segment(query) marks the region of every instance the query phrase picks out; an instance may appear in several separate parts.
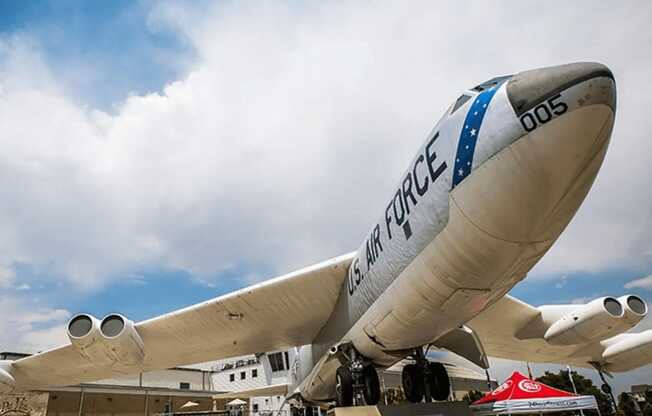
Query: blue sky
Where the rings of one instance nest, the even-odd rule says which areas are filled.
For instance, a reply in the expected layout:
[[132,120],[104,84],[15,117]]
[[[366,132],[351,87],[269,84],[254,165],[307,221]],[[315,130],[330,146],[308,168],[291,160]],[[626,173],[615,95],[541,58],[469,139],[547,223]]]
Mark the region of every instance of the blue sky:
[[123,0],[103,2],[89,2],[74,0],[41,0],[37,1],[8,1],[0,3],[0,34],[6,36],[26,36],[37,44],[45,62],[64,85],[65,89],[76,97],[83,104],[110,110],[112,105],[123,100],[129,94],[141,94],[160,90],[167,83],[183,76],[194,53],[193,48],[183,37],[165,28],[147,24],[147,17],[150,10],[146,3]]
[[[413,152],[438,117],[462,89],[499,74],[583,59],[604,61],[615,71],[619,90],[619,113],[612,146],[593,190],[560,241],[512,294],[532,304],[563,303],[634,292],[652,301],[652,284],[625,290],[626,283],[652,274],[651,196],[645,191],[651,172],[646,156],[652,150],[638,129],[652,126],[645,110],[649,57],[644,54],[652,36],[637,8],[628,4],[616,10],[591,6],[591,18],[583,19],[586,5],[571,5],[563,14],[551,9],[534,18],[523,3],[502,10],[476,3],[465,6],[446,4],[408,9],[389,4],[373,9],[355,3],[302,5],[300,15],[296,3],[265,3],[256,8],[232,2],[113,2],[60,1],[0,1],[0,108],[5,135],[0,146],[0,230],[0,297],[17,312],[39,309],[44,316],[25,325],[39,336],[0,337],[0,344],[33,348],[59,340],[55,332],[70,314],[85,311],[99,316],[118,311],[135,320],[146,319],[357,248]],[[479,43],[473,31],[462,31],[456,21],[484,27],[489,15],[494,23]],[[619,29],[609,34],[594,32],[599,23]],[[638,66],[621,44],[632,44]],[[550,34],[550,26],[567,29]]]

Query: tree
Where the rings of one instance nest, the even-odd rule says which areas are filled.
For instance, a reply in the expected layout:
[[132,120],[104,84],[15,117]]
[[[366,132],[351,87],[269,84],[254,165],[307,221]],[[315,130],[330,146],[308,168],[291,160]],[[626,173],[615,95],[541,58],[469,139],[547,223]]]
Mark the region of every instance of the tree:
[[[578,395],[592,395],[596,398],[600,411],[603,416],[612,414],[613,410],[609,399],[604,393],[595,386],[591,380],[574,371],[573,370],[572,375]],[[546,371],[544,375],[535,380],[539,382],[569,392],[573,392],[573,388],[567,371],[561,370],[557,374]],[[564,412],[559,414],[561,416],[568,416],[573,415],[576,413]]]
[[618,401],[618,406],[619,410],[623,412],[625,416],[641,416],[638,405],[632,395],[628,393],[624,392],[619,395]]

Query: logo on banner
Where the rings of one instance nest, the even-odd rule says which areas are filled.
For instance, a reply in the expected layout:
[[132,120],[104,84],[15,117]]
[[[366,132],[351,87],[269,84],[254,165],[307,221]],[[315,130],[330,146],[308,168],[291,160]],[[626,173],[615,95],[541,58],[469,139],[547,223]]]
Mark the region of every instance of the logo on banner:
[[512,380],[507,380],[507,381],[495,389],[492,393],[492,395],[497,395],[511,387],[513,383]]
[[522,390],[526,392],[535,393],[540,391],[542,386],[538,383],[530,380],[524,380],[526,379],[519,381],[518,387]]

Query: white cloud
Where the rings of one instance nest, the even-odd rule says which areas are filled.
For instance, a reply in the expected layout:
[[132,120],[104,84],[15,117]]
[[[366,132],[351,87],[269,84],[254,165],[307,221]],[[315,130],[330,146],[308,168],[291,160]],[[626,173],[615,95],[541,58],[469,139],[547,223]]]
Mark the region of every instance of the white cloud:
[[0,350],[33,353],[64,344],[67,342],[65,325],[71,314],[67,310],[45,307],[33,299],[21,298],[8,295],[0,295],[0,314],[5,318],[0,321]]
[[[12,264],[27,264],[37,272],[73,282],[81,289],[99,287],[111,277],[125,276],[148,267],[182,269],[207,282],[222,272],[248,268],[284,272],[356,248],[369,227],[382,212],[383,203],[416,147],[460,90],[496,75],[578,60],[597,60],[608,64],[616,74],[619,90],[619,109],[613,142],[593,190],[566,232],[533,273],[534,277],[562,273],[651,266],[652,197],[646,183],[652,172],[648,159],[652,145],[644,133],[652,128],[647,108],[652,31],[636,3],[615,8],[580,2],[531,14],[531,5],[520,3],[501,8],[482,3],[466,5],[423,2],[418,5],[340,3],[297,6],[266,3],[254,6],[233,3],[198,12],[182,8],[188,3],[157,3],[147,24],[173,26],[198,50],[189,75],[167,85],[161,93],[129,96],[109,114],[81,105],[67,96],[40,57],[39,47],[26,37],[0,39],[0,224],[0,285],[14,284]],[[259,279],[255,271],[243,280]]]
[[[593,192],[572,226],[533,274],[559,271],[590,270],[648,262],[651,197],[643,190],[651,169],[645,158],[652,146],[639,132],[651,128],[643,105],[648,98],[636,86],[647,85],[646,56],[631,65],[631,56],[621,47],[623,38],[636,50],[645,50],[651,35],[636,8],[600,9],[576,4],[566,13],[543,12],[536,18],[521,19],[526,7],[499,8],[477,4],[472,7],[426,3],[409,9],[389,2],[374,9],[362,4],[312,5],[298,10],[287,5],[220,5],[212,11],[179,13],[180,3],[162,3],[151,13],[148,26],[172,25],[196,47],[198,59],[187,77],[167,85],[162,93],[128,97],[111,115],[78,105],[61,92],[39,55],[38,47],[21,38],[2,41],[0,116],[3,139],[0,143],[0,170],[4,179],[0,212],[0,251],[11,262],[26,263],[77,283],[81,287],[95,287],[108,277],[148,265],[183,269],[205,278],[240,265],[262,266],[282,272],[355,248],[377,215],[392,185],[426,132],[461,89],[497,74],[580,59],[596,59],[611,65],[619,79],[621,108],[612,148]],[[595,31],[601,25],[621,27],[619,32]],[[572,27],[573,34],[547,30],[551,27]],[[491,19],[491,27],[482,24],[482,36],[470,28]]]
[[652,290],[652,275],[651,275],[644,277],[627,282],[624,286],[627,289],[640,288]]

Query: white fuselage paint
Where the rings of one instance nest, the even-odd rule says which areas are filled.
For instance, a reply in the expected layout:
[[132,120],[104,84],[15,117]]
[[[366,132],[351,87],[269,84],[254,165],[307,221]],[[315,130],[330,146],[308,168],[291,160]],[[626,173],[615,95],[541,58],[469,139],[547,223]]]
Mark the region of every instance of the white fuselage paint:
[[[389,366],[401,359],[402,351],[430,343],[449,331],[468,321],[509,291],[547,251],[571,219],[587,193],[604,158],[613,123],[614,111],[607,105],[595,101],[613,85],[613,80],[603,77],[581,82],[559,93],[568,110],[528,133],[521,123],[507,97],[506,81],[499,85],[487,108],[479,130],[470,174],[453,189],[458,142],[478,92],[466,91],[472,97],[452,114],[450,108],[432,131],[395,189],[400,193],[410,190],[405,178],[412,175],[412,191],[416,204],[408,194],[410,213],[404,207],[410,230],[405,232],[391,204],[399,198],[394,194],[359,250],[333,316],[313,345],[302,347],[296,391],[309,401],[331,400],[334,396],[334,373],[340,363],[326,351],[334,345],[349,343],[379,366]],[[415,180],[424,188],[428,177],[428,190],[417,196]],[[337,321],[347,321],[344,332]]]

